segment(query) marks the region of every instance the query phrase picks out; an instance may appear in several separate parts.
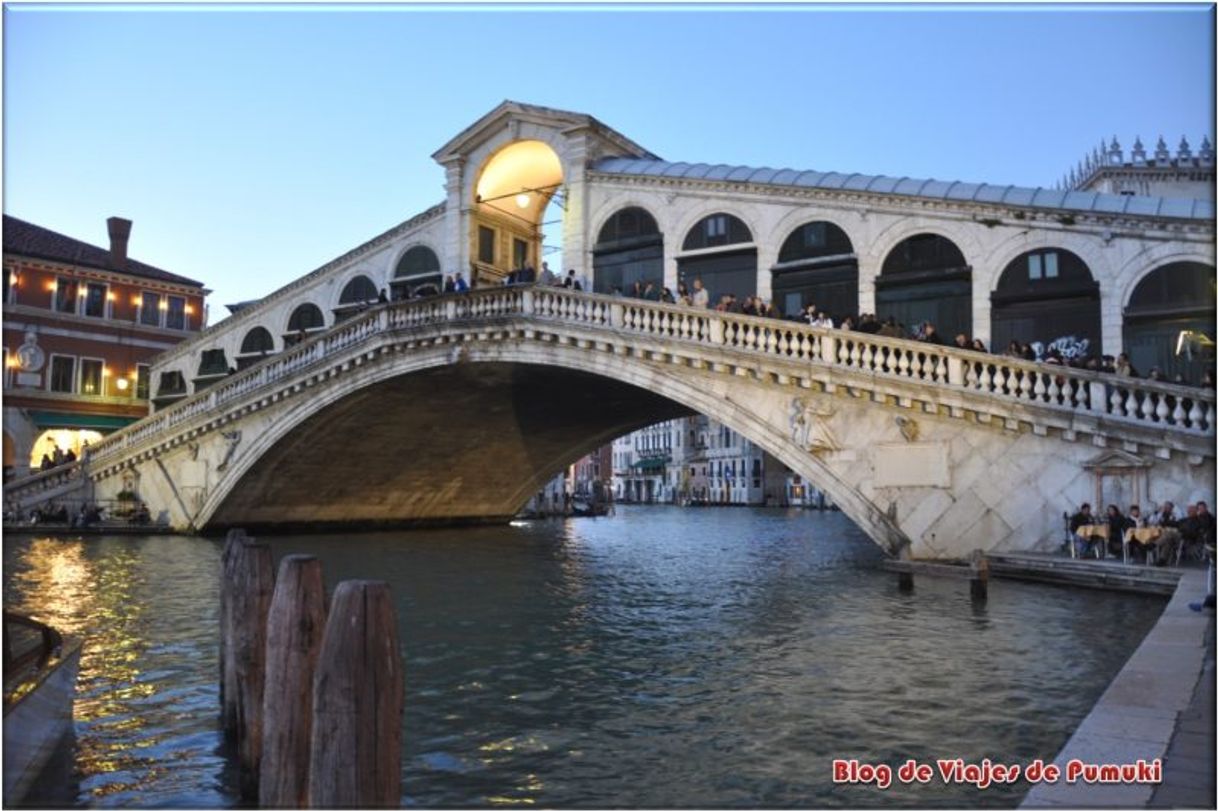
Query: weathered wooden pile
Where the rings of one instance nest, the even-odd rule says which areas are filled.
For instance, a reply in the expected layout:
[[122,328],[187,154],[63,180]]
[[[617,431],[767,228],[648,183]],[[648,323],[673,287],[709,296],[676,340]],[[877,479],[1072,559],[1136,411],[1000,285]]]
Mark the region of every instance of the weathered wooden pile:
[[400,764],[403,681],[395,616],[389,587],[383,582],[357,580],[338,583],[328,610],[320,562],[311,556],[291,555],[283,558],[276,578],[270,547],[234,529],[228,535],[222,559],[221,616],[221,695],[223,730],[237,751],[242,799],[269,808],[397,807],[400,802]]

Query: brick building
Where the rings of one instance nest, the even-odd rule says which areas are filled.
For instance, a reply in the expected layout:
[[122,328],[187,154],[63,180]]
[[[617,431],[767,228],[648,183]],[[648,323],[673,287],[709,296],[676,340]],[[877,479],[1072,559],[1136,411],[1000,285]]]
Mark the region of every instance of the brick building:
[[3,219],[3,348],[4,354],[3,451],[5,476],[23,474],[56,448],[79,454],[82,445],[148,414],[151,358],[201,330],[206,320],[204,300],[208,292],[201,283],[128,258],[127,249],[132,222],[112,216],[107,222],[111,246],[106,250],[7,215]]

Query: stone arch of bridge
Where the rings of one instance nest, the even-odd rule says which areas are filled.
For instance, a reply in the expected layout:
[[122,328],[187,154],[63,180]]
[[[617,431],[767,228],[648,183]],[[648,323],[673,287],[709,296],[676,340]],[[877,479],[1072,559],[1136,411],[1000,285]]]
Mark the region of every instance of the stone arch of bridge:
[[[298,399],[254,436],[204,502],[194,521],[197,528],[212,529],[241,525],[257,527],[264,523],[317,526],[380,523],[301,510],[284,520],[261,521],[247,506],[272,504],[285,493],[316,499],[319,490],[308,483],[276,489],[275,480],[290,482],[316,464],[325,468],[324,478],[332,484],[346,477],[334,468],[336,448],[359,454],[378,446],[403,465],[415,464],[429,451],[443,460],[444,476],[457,477],[464,465],[479,464],[500,476],[484,479],[499,488],[477,516],[436,510],[437,500],[460,497],[459,487],[437,486],[411,503],[431,510],[431,514],[399,515],[383,523],[479,518],[507,521],[548,479],[583,455],[632,430],[670,418],[696,413],[707,415],[761,447],[832,498],[837,505],[886,551],[896,554],[909,542],[894,520],[823,461],[795,443],[788,428],[732,401],[709,393],[696,372],[683,373],[624,357],[593,355],[554,344],[545,348],[499,345],[491,351],[440,349],[403,355],[312,396]],[[569,390],[585,392],[583,397],[528,397],[529,382],[569,382]],[[327,425],[338,431],[362,424],[376,434],[312,446]],[[507,427],[514,435],[501,447],[483,446],[477,425],[490,432]],[[550,417],[582,413],[601,408],[587,423],[546,424]],[[408,404],[431,410],[430,416],[409,419],[400,412]],[[396,415],[405,437],[398,437],[382,415]],[[527,459],[529,470],[502,468],[512,459]],[[469,403],[470,411],[453,416],[453,403]],[[529,409],[547,407],[550,411],[529,417]],[[413,481],[407,476],[394,486],[411,487]],[[524,388],[510,384],[517,375]],[[525,429],[511,420],[528,420]],[[446,425],[432,424],[447,417]]]

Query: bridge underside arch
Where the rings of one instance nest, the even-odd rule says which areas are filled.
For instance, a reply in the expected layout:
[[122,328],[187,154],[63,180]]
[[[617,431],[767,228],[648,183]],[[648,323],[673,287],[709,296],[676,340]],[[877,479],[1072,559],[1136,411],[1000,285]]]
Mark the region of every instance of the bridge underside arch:
[[289,529],[508,520],[544,482],[579,457],[625,433],[656,422],[693,413],[690,409],[652,392],[607,377],[569,369],[514,363],[458,363],[396,376],[356,390],[303,420],[250,465],[209,519],[208,528],[236,527]]

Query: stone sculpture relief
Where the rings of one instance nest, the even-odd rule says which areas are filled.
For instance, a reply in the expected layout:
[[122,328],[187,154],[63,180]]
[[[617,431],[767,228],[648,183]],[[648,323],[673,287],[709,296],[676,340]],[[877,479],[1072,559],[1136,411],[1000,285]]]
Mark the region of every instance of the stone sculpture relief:
[[912,418],[902,415],[895,416],[895,421],[904,439],[908,442],[914,442],[919,438],[920,428],[917,422]]
[[828,419],[834,415],[835,409],[829,405],[819,405],[814,402],[809,402],[800,396],[792,400],[790,411],[790,425],[792,433],[792,440],[809,452],[815,454],[840,450],[840,446],[828,424]]

